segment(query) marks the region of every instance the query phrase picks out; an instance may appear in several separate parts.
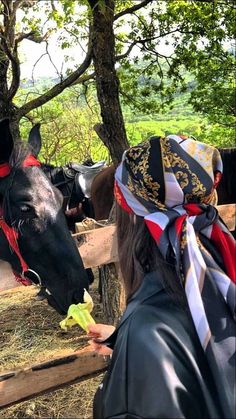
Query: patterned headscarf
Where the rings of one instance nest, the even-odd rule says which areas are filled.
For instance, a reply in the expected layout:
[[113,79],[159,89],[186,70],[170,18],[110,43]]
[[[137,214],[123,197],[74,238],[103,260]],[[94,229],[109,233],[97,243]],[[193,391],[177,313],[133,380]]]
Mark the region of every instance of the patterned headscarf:
[[[225,225],[219,218],[217,209],[211,204],[215,204],[215,189],[220,179],[222,171],[222,163],[219,151],[213,147],[196,141],[190,138],[183,138],[175,135],[171,135],[165,138],[152,137],[147,141],[139,145],[132,147],[125,152],[121,163],[116,170],[115,179],[115,198],[124,210],[143,217],[148,228],[165,260],[175,260],[177,272],[184,287],[189,307],[194,324],[203,349],[211,347],[211,353],[218,352],[213,343],[212,335],[207,316],[207,310],[204,304],[204,283],[207,273],[213,279],[235,319],[235,284],[236,280],[235,261],[235,241]],[[211,253],[205,248],[199,239],[204,236],[211,245]],[[215,249],[221,256],[224,269],[218,265],[214,253]]]

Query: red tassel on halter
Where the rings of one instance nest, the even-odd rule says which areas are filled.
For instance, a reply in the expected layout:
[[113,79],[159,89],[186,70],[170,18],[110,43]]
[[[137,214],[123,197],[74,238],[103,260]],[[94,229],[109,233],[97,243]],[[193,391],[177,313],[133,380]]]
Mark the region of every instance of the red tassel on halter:
[[4,164],[0,164],[0,177],[5,177],[9,175],[11,170],[10,165],[7,163],[2,163]]
[[[23,161],[22,166],[22,167],[37,166],[41,166],[40,162],[32,155],[30,155]],[[2,163],[4,164],[0,164],[0,179],[2,176],[2,178],[7,176],[9,175],[11,171],[11,165],[10,167],[9,163]]]
[[40,162],[32,155],[29,155],[29,157],[28,155],[24,161],[23,160],[22,167],[35,166],[41,166]]

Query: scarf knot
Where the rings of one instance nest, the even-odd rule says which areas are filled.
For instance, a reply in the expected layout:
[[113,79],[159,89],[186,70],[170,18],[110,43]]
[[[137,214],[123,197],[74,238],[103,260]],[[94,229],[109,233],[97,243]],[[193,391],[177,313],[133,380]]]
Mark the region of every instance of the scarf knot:
[[218,221],[218,213],[217,209],[213,206],[209,204],[197,204],[189,203],[183,205],[183,209],[185,210],[188,217],[188,221],[193,225],[195,232],[198,232],[210,226]]

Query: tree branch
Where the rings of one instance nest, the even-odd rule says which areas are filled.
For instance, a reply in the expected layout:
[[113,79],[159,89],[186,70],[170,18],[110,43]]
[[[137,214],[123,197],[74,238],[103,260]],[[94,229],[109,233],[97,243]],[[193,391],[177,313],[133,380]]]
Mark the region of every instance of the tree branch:
[[43,57],[43,56],[47,55],[47,52],[46,52],[42,54],[41,55],[36,61],[33,66],[31,76],[31,78],[34,86],[34,71],[36,66]]
[[79,79],[90,65],[92,57],[92,53],[91,40],[89,42],[87,54],[83,62],[78,69],[65,79],[59,83],[54,86],[44,94],[35,99],[31,100],[31,101],[24,105],[19,109],[18,114],[19,119],[26,114],[32,110],[46,103],[55,97],[59,94],[66,88],[72,85],[75,81]]
[[14,53],[12,53],[5,39],[5,37],[0,34],[2,48],[9,60],[10,60],[12,69],[12,79],[10,88],[9,88],[7,96],[8,100],[10,100],[13,98],[17,91],[20,83],[20,64],[17,55],[17,50],[16,46],[14,49]]
[[40,43],[47,40],[49,35],[50,35],[50,31],[49,31],[44,35],[43,36],[39,36],[36,32],[37,31],[31,31],[27,33],[20,33],[16,35],[15,42],[17,44],[23,40],[23,39],[27,39],[36,43]]
[[118,13],[114,16],[114,21],[127,14],[132,13],[133,13],[138,10],[153,2],[155,0],[144,0],[140,2],[140,3],[126,9]]
[[10,58],[11,62],[12,70],[12,78],[11,85],[9,89],[9,93],[8,96],[9,100],[12,100],[16,93],[19,87],[20,83],[20,64],[17,53],[17,46],[15,46],[14,51],[13,55],[12,53],[12,58]]
[[116,61],[118,61],[122,59],[127,57],[130,53],[135,45],[136,45],[141,41],[137,40],[133,42],[132,42],[125,53],[121,54],[116,56]]
[[79,77],[78,78],[74,83],[73,81],[72,86],[74,86],[78,84],[82,84],[90,80],[94,79],[95,75],[95,72],[92,73],[87,75],[81,75],[83,76]]
[[104,124],[102,123],[97,123],[93,126],[94,130],[105,145],[108,147],[109,143],[109,135],[106,129]]
[[49,52],[49,46],[47,41],[46,44],[46,52],[48,56],[50,61],[54,68],[57,74],[57,75],[60,79],[62,82],[62,74],[60,74],[56,66],[53,61],[51,56]]
[[13,4],[13,11],[16,12],[17,10],[22,4],[27,3],[25,0],[15,0]]

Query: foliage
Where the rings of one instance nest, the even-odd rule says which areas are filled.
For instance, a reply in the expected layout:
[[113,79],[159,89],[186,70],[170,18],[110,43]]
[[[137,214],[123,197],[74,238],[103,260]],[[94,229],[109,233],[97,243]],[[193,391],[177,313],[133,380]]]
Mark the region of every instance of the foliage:
[[[93,129],[94,124],[100,121],[99,111],[94,92],[90,92],[88,103],[85,101],[80,88],[75,87],[67,90],[59,97],[55,98],[47,104],[42,107],[35,110],[34,118],[41,122],[41,132],[43,143],[40,159],[45,162],[57,165],[62,165],[70,161],[82,162],[89,157],[96,161],[105,159],[108,164],[110,160],[107,148],[103,145]],[[200,140],[221,147],[235,146],[235,141],[234,130],[210,123],[206,118],[202,118],[198,113],[196,113],[188,102],[189,98],[189,93],[183,93],[176,96],[173,104],[173,108],[161,113],[147,115],[142,113],[132,113],[129,107],[123,107],[127,133],[130,145],[135,145],[152,135],[163,135],[174,134],[191,135]],[[27,139],[31,124],[24,118],[21,124],[21,133],[23,138]],[[19,100],[23,102],[30,93],[30,87],[19,90]],[[45,79],[43,83],[47,85],[48,83]],[[40,81],[40,88],[42,88],[42,80]]]
[[[183,92],[191,87],[190,101],[196,110],[206,115],[214,122],[232,127],[235,122],[235,96],[234,92],[235,82],[235,57],[229,46],[235,37],[235,9],[231,1],[179,1],[171,0],[167,2],[155,2],[146,7],[145,13],[140,12],[130,23],[131,30],[126,36],[126,40],[135,44],[135,51],[121,60],[119,72],[124,103],[129,104],[135,109],[147,113],[158,112],[168,107],[178,91]],[[195,83],[188,84],[186,78],[186,71],[194,76]],[[124,43],[125,33],[117,47]]]
[[[235,65],[235,54],[230,46],[235,34],[235,9],[231,1],[223,0],[170,0],[166,1],[146,0],[115,0],[114,30],[116,43],[115,50],[122,102],[125,113],[137,119],[137,113],[146,123],[148,114],[151,122],[159,116],[170,122],[178,117],[177,104],[178,97],[187,91],[190,105],[185,102],[186,109],[182,121],[188,117],[189,126],[178,126],[179,130],[191,128],[191,116],[193,109],[207,116],[212,125],[204,119],[192,126],[194,132],[210,141],[215,139],[220,131],[223,140],[232,144],[233,128],[235,121],[234,71]],[[44,120],[42,128],[44,138],[48,137],[49,145],[44,144],[44,155],[47,160],[56,161],[55,150],[60,150],[58,160],[74,155],[76,147],[66,144],[66,141],[77,144],[79,150],[75,157],[81,158],[89,153],[96,154],[94,146],[89,144],[100,144],[99,139],[92,132],[92,122],[100,120],[89,109],[85,110],[86,102],[78,108],[66,109],[65,89],[79,84],[85,94],[91,94],[90,86],[94,78],[91,43],[93,36],[91,5],[98,8],[100,14],[105,14],[109,0],[77,0],[40,1],[36,0],[0,0],[0,117],[9,115],[16,124],[24,115],[33,121]],[[57,70],[57,79],[51,79],[50,84],[32,85],[26,95],[21,97],[20,84],[20,44],[26,39],[34,43],[45,43],[45,53],[49,54],[47,47],[51,36],[58,32],[58,44],[62,50],[67,51],[72,44],[85,51],[82,55],[78,52],[76,57],[67,56],[66,60],[71,63],[69,70]],[[75,127],[80,136],[84,138],[88,136],[88,146],[80,148],[80,142],[76,141],[69,127],[65,128],[68,120],[71,127]],[[60,145],[51,146],[53,131],[56,144],[56,137],[61,133]],[[60,100],[55,99],[59,94],[63,95]],[[84,123],[84,132],[80,131]],[[99,155],[105,151],[102,147]],[[177,128],[177,123],[171,129]],[[164,130],[159,124],[160,130]]]
[[200,117],[195,116],[191,119],[186,119],[183,114],[182,118],[174,119],[173,117],[169,119],[165,118],[164,120],[144,120],[137,122],[126,123],[126,126],[130,145],[135,145],[153,135],[162,136],[173,134],[192,136],[198,140],[218,147],[232,147],[236,145],[233,133],[229,133],[229,130],[224,128],[218,124],[211,125],[205,120],[200,119]]
[[[98,106],[92,95],[87,105],[78,88],[70,88],[59,97],[53,99],[42,107],[35,110],[33,115],[34,119],[41,122],[42,149],[39,158],[46,163],[57,165],[63,165],[70,161],[82,162],[90,157],[95,161],[104,159],[108,161],[108,150],[102,145],[94,131],[93,126],[99,119],[98,110]],[[31,124],[26,120],[22,120],[21,127],[21,133],[23,138],[27,139]],[[27,91],[21,90],[21,99],[28,94]]]

